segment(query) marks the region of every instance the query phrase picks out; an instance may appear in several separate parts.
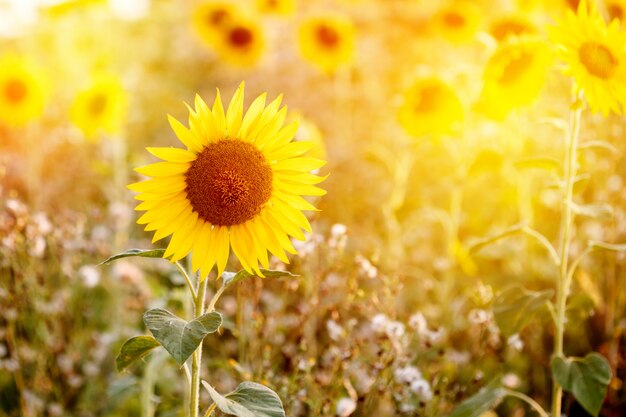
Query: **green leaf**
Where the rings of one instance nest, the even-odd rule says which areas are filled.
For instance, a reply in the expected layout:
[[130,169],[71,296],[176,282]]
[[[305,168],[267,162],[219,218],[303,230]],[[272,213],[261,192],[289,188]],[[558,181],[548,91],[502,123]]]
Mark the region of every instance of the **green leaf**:
[[560,165],[559,161],[553,158],[545,157],[531,157],[527,158],[521,159],[514,163],[514,166],[519,169],[529,169],[533,168],[536,169],[540,169],[550,171],[554,171],[558,169]]
[[517,333],[526,325],[532,314],[550,300],[553,295],[553,290],[550,289],[537,292],[527,290],[519,286],[514,286],[505,290],[495,299],[493,309],[497,325],[505,336],[510,336]]
[[263,385],[252,382],[243,382],[232,392],[223,396],[216,391],[213,387],[204,381],[201,382],[217,406],[223,413],[240,417],[286,417],[281,400],[275,392]]
[[494,379],[491,383],[481,389],[475,394],[464,401],[453,410],[449,417],[477,417],[486,412],[496,407],[499,403],[507,394],[507,390],[501,387],[500,384],[499,379]]
[[556,357],[552,359],[551,366],[554,380],[567,391],[572,393],[576,399],[587,412],[597,417],[605,397],[608,385],[611,379],[611,371],[610,366],[606,359],[600,354],[594,352],[583,358],[566,358]]
[[600,203],[598,204],[581,205],[573,204],[572,207],[574,212],[578,215],[589,217],[595,219],[610,220],[613,216],[613,209],[611,205]]
[[[248,272],[244,270],[242,270],[236,273],[226,271],[222,273],[223,284],[224,286],[229,285],[257,276]],[[276,270],[260,269],[261,273],[267,278],[298,277],[298,275],[295,275],[290,272],[286,271]]]
[[118,372],[121,372],[127,368],[133,363],[149,354],[152,350],[161,344],[151,336],[137,336],[127,340],[122,346],[116,360],[116,364]]
[[588,243],[588,247],[594,249],[601,249],[620,252],[622,251],[626,251],[626,244],[614,244],[598,241],[589,241]]
[[162,258],[165,252],[165,249],[144,250],[142,249],[129,249],[124,252],[114,255],[108,258],[104,261],[99,264],[100,265],[107,264],[118,259],[137,256],[142,257],[158,258]]
[[163,309],[151,309],[145,313],[143,318],[146,326],[151,332],[156,340],[163,346],[178,363],[182,365],[196,349],[207,334],[217,331],[222,323],[222,317],[220,313],[213,311],[188,322]]

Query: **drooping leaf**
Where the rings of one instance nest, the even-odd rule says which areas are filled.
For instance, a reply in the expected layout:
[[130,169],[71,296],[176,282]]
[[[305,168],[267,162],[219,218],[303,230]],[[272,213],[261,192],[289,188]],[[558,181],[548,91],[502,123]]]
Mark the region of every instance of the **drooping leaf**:
[[613,251],[626,251],[626,244],[614,244],[598,241],[589,241],[587,246],[593,249],[601,249]]
[[507,394],[507,390],[500,385],[499,379],[494,379],[493,381],[457,406],[452,412],[449,417],[478,417],[482,414],[496,407]]
[[575,398],[587,412],[597,417],[605,397],[608,385],[611,379],[611,371],[610,366],[606,359],[600,354],[594,352],[582,358],[570,358],[554,357],[551,363],[552,372],[554,380],[567,391],[572,393]]
[[116,360],[116,364],[118,372],[121,372],[127,368],[133,363],[149,354],[152,350],[161,345],[156,339],[151,336],[137,336],[127,340],[122,346]]
[[[244,270],[242,270],[236,273],[225,271],[222,275],[223,282],[225,286],[229,285],[257,276]],[[298,275],[295,275],[290,272],[286,271],[276,270],[260,269],[261,273],[267,278],[298,277]]]
[[196,318],[192,321],[188,322],[163,309],[151,309],[144,314],[144,323],[156,339],[170,354],[181,366],[196,349],[207,334],[217,331],[222,322],[222,317],[220,313],[213,311]]
[[469,247],[469,253],[473,254],[485,247],[507,237],[523,232],[524,227],[523,223],[518,225],[515,225],[495,235],[479,239],[473,242]]
[[550,289],[542,291],[530,291],[520,286],[514,286],[505,290],[495,299],[493,309],[497,325],[505,336],[510,336],[519,332],[527,323],[534,313],[548,301],[553,297],[553,290]]
[[578,205],[574,204],[572,207],[574,212],[578,215],[589,217],[595,219],[608,220],[613,217],[613,207],[607,204],[598,203],[600,204]]
[[165,249],[155,249],[151,250],[135,249],[130,249],[120,253],[119,253],[108,258],[104,261],[100,263],[100,265],[107,264],[118,259],[129,257],[136,257],[134,256],[143,257],[158,258],[162,258],[165,252]]
[[266,386],[252,382],[243,382],[232,392],[223,396],[216,391],[213,387],[204,381],[201,382],[217,406],[223,413],[240,417],[286,417],[281,400],[276,393]]

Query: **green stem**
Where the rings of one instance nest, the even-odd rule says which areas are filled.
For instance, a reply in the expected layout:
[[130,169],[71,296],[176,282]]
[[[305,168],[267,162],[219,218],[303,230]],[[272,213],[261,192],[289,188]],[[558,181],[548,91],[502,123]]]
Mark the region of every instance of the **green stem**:
[[209,407],[204,415],[204,417],[208,417],[213,413],[216,408],[216,403],[212,403],[210,407]]
[[[189,416],[192,417],[198,417],[199,405],[200,374],[202,355],[202,342],[200,344],[194,353],[192,358],[191,381]],[[196,319],[204,314],[204,300],[205,300],[208,278],[205,278],[203,281],[198,283],[198,287],[194,301],[195,303],[195,309],[194,313]]]
[[177,261],[175,264],[177,268],[185,278],[187,285],[191,293],[192,297],[195,303],[195,301],[197,296],[196,291],[192,282],[188,274],[182,265]]
[[550,417],[547,413],[539,403],[538,403],[530,397],[520,392],[512,390],[507,390],[507,395],[518,398],[527,403],[536,410],[538,414],[542,417]]
[[[576,107],[572,115],[565,156],[565,194],[562,204],[562,216],[560,232],[560,272],[557,284],[556,303],[556,327],[554,347],[554,357],[563,357],[563,340],[565,325],[565,316],[567,299],[571,282],[571,277],[569,273],[569,251],[571,239],[573,215],[572,208],[574,184],[577,168],[577,152],[582,109],[577,97]],[[552,401],[552,416],[561,417],[562,388],[557,382],[553,380]]]
[[207,312],[210,312],[215,310],[215,306],[218,300],[221,296],[226,288],[226,285],[222,284],[210,301],[208,306],[207,308]]

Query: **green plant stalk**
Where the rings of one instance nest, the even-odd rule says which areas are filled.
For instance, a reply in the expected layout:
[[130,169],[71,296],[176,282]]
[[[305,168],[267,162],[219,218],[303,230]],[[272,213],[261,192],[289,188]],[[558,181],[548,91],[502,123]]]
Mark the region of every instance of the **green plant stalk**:
[[[582,109],[577,97],[576,107],[572,114],[566,149],[565,178],[565,194],[562,204],[562,216],[561,223],[559,276],[557,284],[556,301],[556,326],[554,346],[554,357],[563,357],[563,340],[565,325],[565,316],[567,299],[570,287],[572,274],[569,273],[569,251],[571,239],[573,216],[572,210],[574,185],[577,169],[577,155]],[[553,380],[552,401],[552,416],[561,417],[562,388],[557,382]]]
[[[200,374],[202,355],[202,341],[192,356],[191,383],[190,395],[189,416],[192,417],[198,417],[199,409],[199,402]],[[195,318],[202,316],[204,313],[204,304],[208,280],[207,276],[203,281],[198,283],[196,294],[194,301],[195,306],[194,313]]]

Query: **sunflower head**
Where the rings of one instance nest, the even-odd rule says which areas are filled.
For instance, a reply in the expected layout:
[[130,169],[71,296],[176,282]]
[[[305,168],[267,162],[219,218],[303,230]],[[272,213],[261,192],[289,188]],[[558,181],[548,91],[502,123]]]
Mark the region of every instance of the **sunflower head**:
[[234,65],[246,67],[255,65],[261,57],[265,47],[265,43],[261,27],[254,21],[239,17],[235,19],[227,25],[221,29],[216,46],[217,51],[224,60]]
[[550,37],[557,46],[559,56],[566,64],[565,73],[573,77],[578,91],[582,91],[593,112],[602,112],[605,116],[610,112],[621,113],[626,105],[626,34],[620,30],[619,21],[614,19],[610,26],[606,24],[594,5],[587,6],[586,0],[582,0],[579,5],[577,13],[568,11],[564,19],[550,29]]
[[489,60],[483,75],[483,89],[476,107],[491,118],[500,119],[505,117],[513,110],[531,104],[538,96],[544,84],[545,78],[551,61],[551,57],[546,45],[540,41],[532,39],[510,39],[509,41],[501,44]]
[[0,121],[8,125],[15,126],[22,125],[40,116],[44,110],[45,100],[45,91],[43,78],[38,68],[34,66],[29,62],[16,56],[9,55],[4,57],[0,61]]
[[499,42],[505,41],[510,37],[518,37],[526,35],[532,35],[537,32],[537,28],[522,14],[511,14],[502,16],[492,21],[489,27],[489,33]]
[[466,42],[473,39],[479,28],[481,21],[481,13],[479,8],[475,5],[469,2],[463,1],[457,1],[449,4],[438,11],[434,18],[435,30],[441,35],[449,41],[457,43]]
[[417,80],[404,94],[404,101],[399,110],[398,116],[401,124],[409,134],[418,137],[448,133],[452,131],[457,123],[463,120],[463,109],[456,93],[447,83],[436,77],[425,77]]
[[197,33],[204,42],[213,47],[218,41],[222,30],[230,24],[239,14],[238,10],[230,3],[216,1],[214,2],[203,3],[196,7],[192,16],[192,23]]
[[99,75],[94,80],[90,86],[77,95],[72,105],[70,113],[70,117],[73,123],[82,130],[85,136],[92,140],[98,133],[103,132],[112,135],[119,133],[125,120],[127,109],[127,95],[118,78],[112,75]]
[[295,9],[295,0],[256,0],[257,9],[262,13],[280,15],[289,15],[293,13]]
[[609,21],[617,20],[623,23],[626,18],[626,0],[605,0],[604,5],[605,3],[605,8]]
[[335,71],[339,66],[347,64],[351,62],[353,56],[355,39],[354,27],[351,21],[341,17],[335,16],[311,17],[300,25],[298,36],[299,40],[299,48],[303,57],[322,70],[329,73]]
[[256,98],[244,114],[244,89],[242,84],[234,95],[225,112],[219,92],[211,108],[197,95],[194,109],[190,108],[189,129],[170,116],[171,126],[185,148],[148,148],[148,151],[163,161],[135,169],[139,173],[153,178],[128,186],[139,193],[136,197],[141,202],[136,209],[146,212],[137,220],[148,231],[155,231],[153,241],[172,235],[164,257],[177,261],[192,252],[192,266],[194,271],[200,270],[204,279],[216,264],[218,276],[224,271],[231,251],[247,271],[261,275],[260,266],[268,268],[268,251],[284,262],[289,262],[285,252],[296,253],[289,237],[304,240],[303,230],[310,231],[310,225],[302,210],[316,210],[303,196],[320,196],[326,192],[315,186],[325,178],[309,173],[325,164],[323,160],[302,156],[314,145],[309,142],[292,142],[298,127],[297,121],[283,126],[287,112],[279,97],[266,106],[266,94]]

